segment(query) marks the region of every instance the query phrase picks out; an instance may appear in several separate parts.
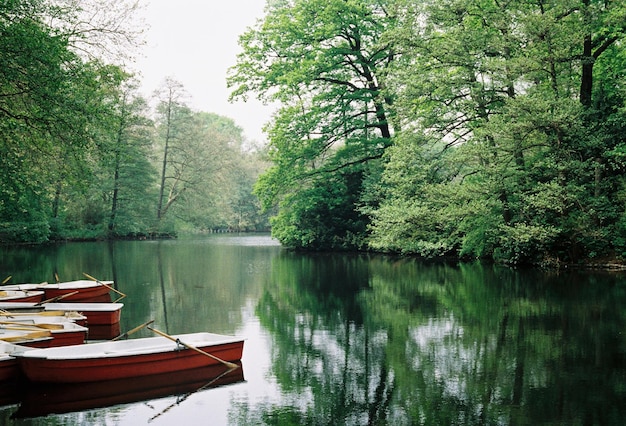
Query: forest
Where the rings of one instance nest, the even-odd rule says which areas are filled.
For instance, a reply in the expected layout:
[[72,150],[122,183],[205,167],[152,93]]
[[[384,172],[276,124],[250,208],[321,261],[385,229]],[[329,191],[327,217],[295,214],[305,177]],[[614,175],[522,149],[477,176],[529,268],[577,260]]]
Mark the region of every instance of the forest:
[[513,265],[533,264],[549,267],[578,264],[618,264],[626,253],[626,189],[624,175],[626,163],[626,48],[626,2],[607,0],[269,0],[265,19],[239,37],[242,49],[227,78],[235,100],[252,96],[281,105],[268,129],[270,168],[262,174],[254,189],[264,207],[278,209],[271,222],[273,234],[287,247],[317,250],[367,250],[432,258],[487,259]]
[[245,140],[241,129],[232,119],[212,113],[192,110],[187,103],[190,96],[175,78],[165,77],[149,100],[140,94],[138,78],[126,69],[141,45],[141,26],[137,26],[139,4],[131,1],[101,0],[9,0],[0,5],[0,242],[7,244],[72,240],[171,237],[187,232],[267,230],[268,221],[252,191],[253,184],[265,164],[260,153]]
[[[91,238],[135,238],[222,229],[243,231],[268,228],[286,248],[322,251],[371,251],[432,258],[487,259],[514,265],[530,264],[548,266],[620,262],[626,254],[626,45],[626,3],[609,0],[266,0],[265,16],[241,35],[227,80],[233,101],[253,97],[279,106],[266,128],[267,145],[257,150],[246,149],[241,130],[230,118],[191,110],[185,103],[184,86],[167,77],[155,94],[155,106],[137,94],[137,79],[120,65],[139,37],[137,27],[129,24],[137,4],[110,0],[11,0],[0,8],[0,241],[9,243]],[[99,22],[81,19],[86,15],[101,18]]]

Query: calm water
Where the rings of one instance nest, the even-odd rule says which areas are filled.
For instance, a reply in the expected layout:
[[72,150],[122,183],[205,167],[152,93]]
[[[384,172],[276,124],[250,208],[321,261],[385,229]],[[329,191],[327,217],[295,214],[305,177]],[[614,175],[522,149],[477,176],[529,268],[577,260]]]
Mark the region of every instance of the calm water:
[[[205,331],[246,336],[241,373],[211,382],[221,371],[207,372],[195,378],[173,377],[151,383],[121,383],[106,400],[109,406],[95,407],[103,398],[88,401],[91,387],[28,388],[17,402],[11,389],[0,411],[0,424],[13,425],[338,425],[537,425],[621,425],[626,417],[626,276],[622,273],[564,273],[516,272],[492,266],[427,264],[413,260],[361,255],[309,255],[286,252],[267,236],[216,235],[203,238],[155,242],[75,243],[52,247],[0,249],[0,279],[12,275],[11,283],[53,281],[55,272],[63,280],[81,279],[84,272],[101,279],[112,279],[123,293],[122,332],[154,318],[154,327],[170,333]],[[44,415],[49,404],[71,412]],[[145,328],[130,338],[152,336]],[[69,400],[77,405],[61,405]]]

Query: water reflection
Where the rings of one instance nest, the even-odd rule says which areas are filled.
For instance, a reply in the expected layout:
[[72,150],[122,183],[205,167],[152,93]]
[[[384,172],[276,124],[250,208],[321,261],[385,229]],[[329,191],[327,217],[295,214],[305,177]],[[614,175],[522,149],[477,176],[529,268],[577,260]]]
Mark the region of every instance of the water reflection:
[[154,420],[169,411],[175,405],[180,405],[192,395],[198,392],[217,387],[244,381],[243,366],[238,362],[238,367],[230,369],[222,365],[218,365],[172,373],[138,377],[130,379],[123,379],[95,382],[64,384],[45,384],[28,386],[21,397],[19,408],[14,414],[13,418],[24,418],[44,416],[53,413],[63,413],[83,411],[91,409],[154,399],[172,395],[178,395],[176,401],[153,416],[150,420]]
[[[194,394],[195,402],[154,417],[180,398],[81,411],[61,417],[49,416],[36,425],[48,422],[135,425],[137,417],[158,424],[206,424],[208,417],[216,424],[321,425],[414,425],[505,425],[622,424],[626,413],[626,284],[622,273],[517,271],[478,264],[423,263],[415,260],[369,255],[339,254],[301,254],[281,250],[267,237],[217,235],[206,238],[173,241],[70,244],[53,251],[44,248],[1,250],[0,276],[14,275],[14,281],[30,281],[56,270],[67,280],[86,272],[106,280],[114,276],[120,290],[127,294],[121,324],[123,332],[154,318],[155,327],[173,333],[204,331],[245,335],[244,360],[247,378],[228,387],[211,389],[209,394]],[[15,409],[0,410],[0,424],[5,418]],[[15,272],[27,263],[33,268]],[[145,329],[133,337],[146,337]]]
[[624,327],[625,286],[619,276],[607,274],[542,274],[475,265],[451,266],[443,264],[426,265],[415,261],[349,256],[342,257],[285,255],[273,264],[271,283],[259,301],[257,313],[272,336],[272,375],[277,379],[283,394],[281,403],[239,407],[238,423],[294,424],[620,424],[626,413],[626,381]]

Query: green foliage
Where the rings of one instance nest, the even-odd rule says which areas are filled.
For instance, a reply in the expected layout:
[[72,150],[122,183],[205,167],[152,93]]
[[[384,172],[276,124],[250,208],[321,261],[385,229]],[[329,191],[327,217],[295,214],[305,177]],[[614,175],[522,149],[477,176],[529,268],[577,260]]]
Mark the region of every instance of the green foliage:
[[356,195],[361,191],[353,186],[359,186],[362,180],[358,173],[342,173],[334,176],[330,179],[313,183],[308,189],[302,189],[297,193],[286,197],[280,207],[279,214],[272,219],[272,231],[274,236],[286,246],[298,249],[323,250],[347,250],[361,247],[367,222],[365,217],[360,214],[355,207],[358,202]]
[[[387,187],[379,207],[373,210],[371,246],[379,250],[415,253],[430,257],[447,254],[493,258],[511,264],[582,261],[622,255],[624,203],[619,194],[623,190],[624,88],[624,40],[626,32],[623,4],[587,2],[574,7],[564,3],[534,5],[522,2],[502,3],[454,1],[422,3],[398,2],[405,25],[388,34],[404,57],[387,79],[397,99],[398,119],[412,125],[403,127],[401,149],[391,150],[382,183]],[[580,51],[594,59],[590,62],[581,61]]]
[[[146,101],[138,93],[138,82],[120,66],[106,63],[101,55],[106,52],[107,59],[134,43],[137,28],[124,29],[136,7],[135,3],[115,2],[81,2],[68,9],[47,0],[3,2],[0,11],[0,243],[41,242],[50,240],[122,238],[150,235],[154,232],[174,234],[182,228],[198,231],[210,228],[253,229],[266,225],[267,219],[258,215],[259,209],[249,197],[252,189],[251,176],[258,176],[257,162],[243,152],[242,131],[230,119],[211,114],[193,112],[183,104],[175,105],[185,117],[175,123],[179,143],[174,144],[169,163],[167,180],[170,204],[178,202],[171,219],[158,224],[155,214],[161,200],[154,163],[158,154],[157,133]],[[238,176],[236,166],[245,172]]]
[[[241,36],[240,41],[243,51],[227,79],[235,97],[244,97],[255,91],[260,98],[282,103],[269,129],[268,157],[274,165],[258,182],[255,189],[265,209],[278,208],[278,216],[274,221],[273,233],[284,244],[300,248],[323,249],[364,247],[361,221],[368,219],[355,211],[363,196],[364,182],[369,179],[367,164],[381,157],[391,140],[389,117],[392,101],[382,90],[385,70],[393,59],[393,51],[381,39],[384,30],[393,25],[393,19],[379,2],[299,0],[291,3],[278,2],[269,4],[264,21]],[[347,221],[342,227],[337,224],[343,220]],[[331,189],[330,182],[339,186]]]

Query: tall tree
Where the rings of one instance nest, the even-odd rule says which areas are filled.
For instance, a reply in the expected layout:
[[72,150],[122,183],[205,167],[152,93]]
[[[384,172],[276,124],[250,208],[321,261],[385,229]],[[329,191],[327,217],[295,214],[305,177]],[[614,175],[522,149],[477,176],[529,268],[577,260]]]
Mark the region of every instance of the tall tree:
[[[228,79],[234,98],[256,93],[263,100],[280,102],[282,106],[277,113],[269,130],[270,147],[269,156],[274,166],[260,178],[257,191],[265,207],[279,205],[279,215],[274,219],[273,228],[281,241],[297,247],[334,248],[351,248],[362,244],[365,220],[354,221],[346,216],[332,216],[324,211],[329,203],[343,206],[333,211],[337,214],[360,215],[356,211],[367,170],[367,164],[380,158],[391,142],[392,131],[390,121],[392,99],[384,93],[385,70],[394,58],[393,49],[379,38],[394,21],[380,1],[308,0],[268,2],[266,19],[240,37],[243,50]],[[326,186],[330,179],[349,190],[328,192]],[[323,224],[331,221],[353,223],[357,226],[334,228]],[[308,205],[319,212],[310,216],[301,207]],[[342,229],[343,234],[332,236],[332,230]]]
[[[389,191],[376,215],[373,246],[424,254],[436,246],[435,254],[458,254],[495,256],[511,263],[574,260],[609,254],[616,248],[610,240],[625,233],[618,223],[624,210],[616,196],[622,182],[606,168],[607,157],[624,139],[606,125],[624,120],[619,110],[624,101],[623,95],[605,97],[608,80],[614,85],[624,74],[616,64],[623,62],[623,48],[618,41],[624,38],[624,6],[618,2],[501,2],[452,0],[444,2],[401,2],[405,26],[392,36],[413,66],[394,71],[394,88],[397,92],[400,120],[413,123],[414,133],[403,132],[403,147],[392,153],[384,178]],[[410,176],[415,151],[431,172]],[[390,215],[409,205],[417,217]],[[429,230],[418,217],[440,218]],[[603,90],[594,90],[590,82],[603,82]],[[595,70],[612,70],[612,75],[591,73]],[[411,190],[410,180],[422,191]],[[390,235],[400,236],[391,242]]]

